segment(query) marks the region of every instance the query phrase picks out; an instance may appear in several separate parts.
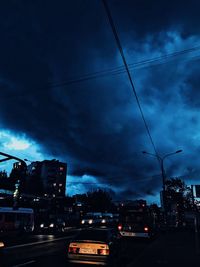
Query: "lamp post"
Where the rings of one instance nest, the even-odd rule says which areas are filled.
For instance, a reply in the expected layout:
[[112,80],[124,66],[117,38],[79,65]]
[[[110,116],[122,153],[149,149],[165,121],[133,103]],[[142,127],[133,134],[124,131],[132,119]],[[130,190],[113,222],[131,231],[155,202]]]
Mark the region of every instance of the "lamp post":
[[177,150],[177,151],[170,153],[167,154],[162,157],[161,156],[157,154],[154,154],[144,151],[141,152],[144,154],[150,155],[157,158],[160,164],[162,179],[163,196],[163,205],[164,217],[165,215],[165,187],[166,179],[166,175],[164,167],[164,160],[168,157],[176,154],[182,152],[182,150]]

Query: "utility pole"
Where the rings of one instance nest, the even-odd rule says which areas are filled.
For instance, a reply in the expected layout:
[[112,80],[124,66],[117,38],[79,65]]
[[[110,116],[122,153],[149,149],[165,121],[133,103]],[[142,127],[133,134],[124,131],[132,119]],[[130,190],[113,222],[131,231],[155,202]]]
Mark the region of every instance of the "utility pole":
[[177,150],[177,151],[170,153],[167,154],[162,157],[161,156],[157,154],[153,154],[145,151],[142,151],[143,154],[146,154],[154,157],[157,158],[160,164],[161,173],[162,177],[162,187],[163,191],[162,189],[163,210],[164,217],[165,223],[167,218],[166,213],[166,187],[165,189],[166,181],[166,175],[164,165],[164,160],[168,157],[176,154],[182,152],[182,150]]

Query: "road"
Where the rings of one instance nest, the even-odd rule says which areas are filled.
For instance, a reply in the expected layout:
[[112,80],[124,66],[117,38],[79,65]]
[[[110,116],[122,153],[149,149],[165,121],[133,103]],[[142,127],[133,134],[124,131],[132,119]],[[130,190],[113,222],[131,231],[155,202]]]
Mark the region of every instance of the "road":
[[[180,266],[184,267],[193,266],[198,266],[200,261],[200,234],[197,235],[194,231],[184,231],[172,231],[161,233],[152,241],[143,240],[123,239],[122,242],[122,248],[120,252],[121,257],[122,267],[144,267],[148,266],[161,267],[175,267]],[[55,267],[65,267],[69,266],[66,258],[69,239],[70,241],[80,229],[73,229],[64,234],[50,235],[45,235],[11,236],[4,240],[5,244],[4,255],[4,265],[0,257],[0,267],[4,266],[5,267],[38,267],[42,266]]]
[[[23,266],[32,267],[46,266],[51,267],[64,267],[68,266],[66,259],[67,247],[69,240],[76,234],[78,230],[74,230],[61,235],[39,235],[21,236],[13,239],[10,237],[7,241],[6,247],[4,250],[4,262],[3,266],[8,267],[19,267]],[[146,241],[123,240],[122,250],[121,253],[122,257],[123,265],[125,267],[145,249],[150,243]]]

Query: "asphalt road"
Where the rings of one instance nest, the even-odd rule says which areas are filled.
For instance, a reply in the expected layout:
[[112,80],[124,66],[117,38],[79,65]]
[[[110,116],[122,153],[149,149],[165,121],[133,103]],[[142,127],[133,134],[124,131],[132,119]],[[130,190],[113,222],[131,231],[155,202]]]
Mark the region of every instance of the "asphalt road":
[[[69,232],[64,235],[41,235],[19,236],[17,238],[13,238],[7,239],[6,249],[5,247],[4,252],[4,262],[2,266],[2,259],[0,262],[0,266],[11,267],[19,267],[23,266],[32,267],[46,266],[51,267],[64,267],[68,266],[66,258],[68,242],[76,234],[78,230],[74,230]],[[132,261],[142,253],[142,251],[151,243],[146,241],[125,239],[122,244],[122,251],[120,252],[123,265],[125,267]]]

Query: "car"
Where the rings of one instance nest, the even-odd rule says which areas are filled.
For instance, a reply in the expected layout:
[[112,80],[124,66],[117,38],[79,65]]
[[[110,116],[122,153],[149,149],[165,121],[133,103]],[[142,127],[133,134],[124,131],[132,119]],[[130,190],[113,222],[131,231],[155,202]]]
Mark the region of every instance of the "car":
[[81,230],[74,240],[69,241],[67,259],[69,263],[76,264],[85,264],[102,265],[106,265],[119,266],[117,260],[120,254],[121,240],[120,236],[116,230],[111,228],[90,228]]
[[112,213],[102,213],[102,216],[100,224],[102,225],[109,226],[114,226],[114,217]]
[[5,246],[4,242],[2,241],[0,241],[0,261],[3,266],[4,259],[4,255],[3,250]]
[[96,226],[101,224],[102,218],[102,213],[98,212],[90,212],[88,213],[82,218],[81,223],[81,227]]
[[45,221],[40,223],[39,228],[39,232],[42,233],[49,233],[64,232],[65,230],[65,222],[60,220],[51,220],[49,221]]
[[0,241],[0,250],[1,252],[4,247],[5,246],[3,241]]

